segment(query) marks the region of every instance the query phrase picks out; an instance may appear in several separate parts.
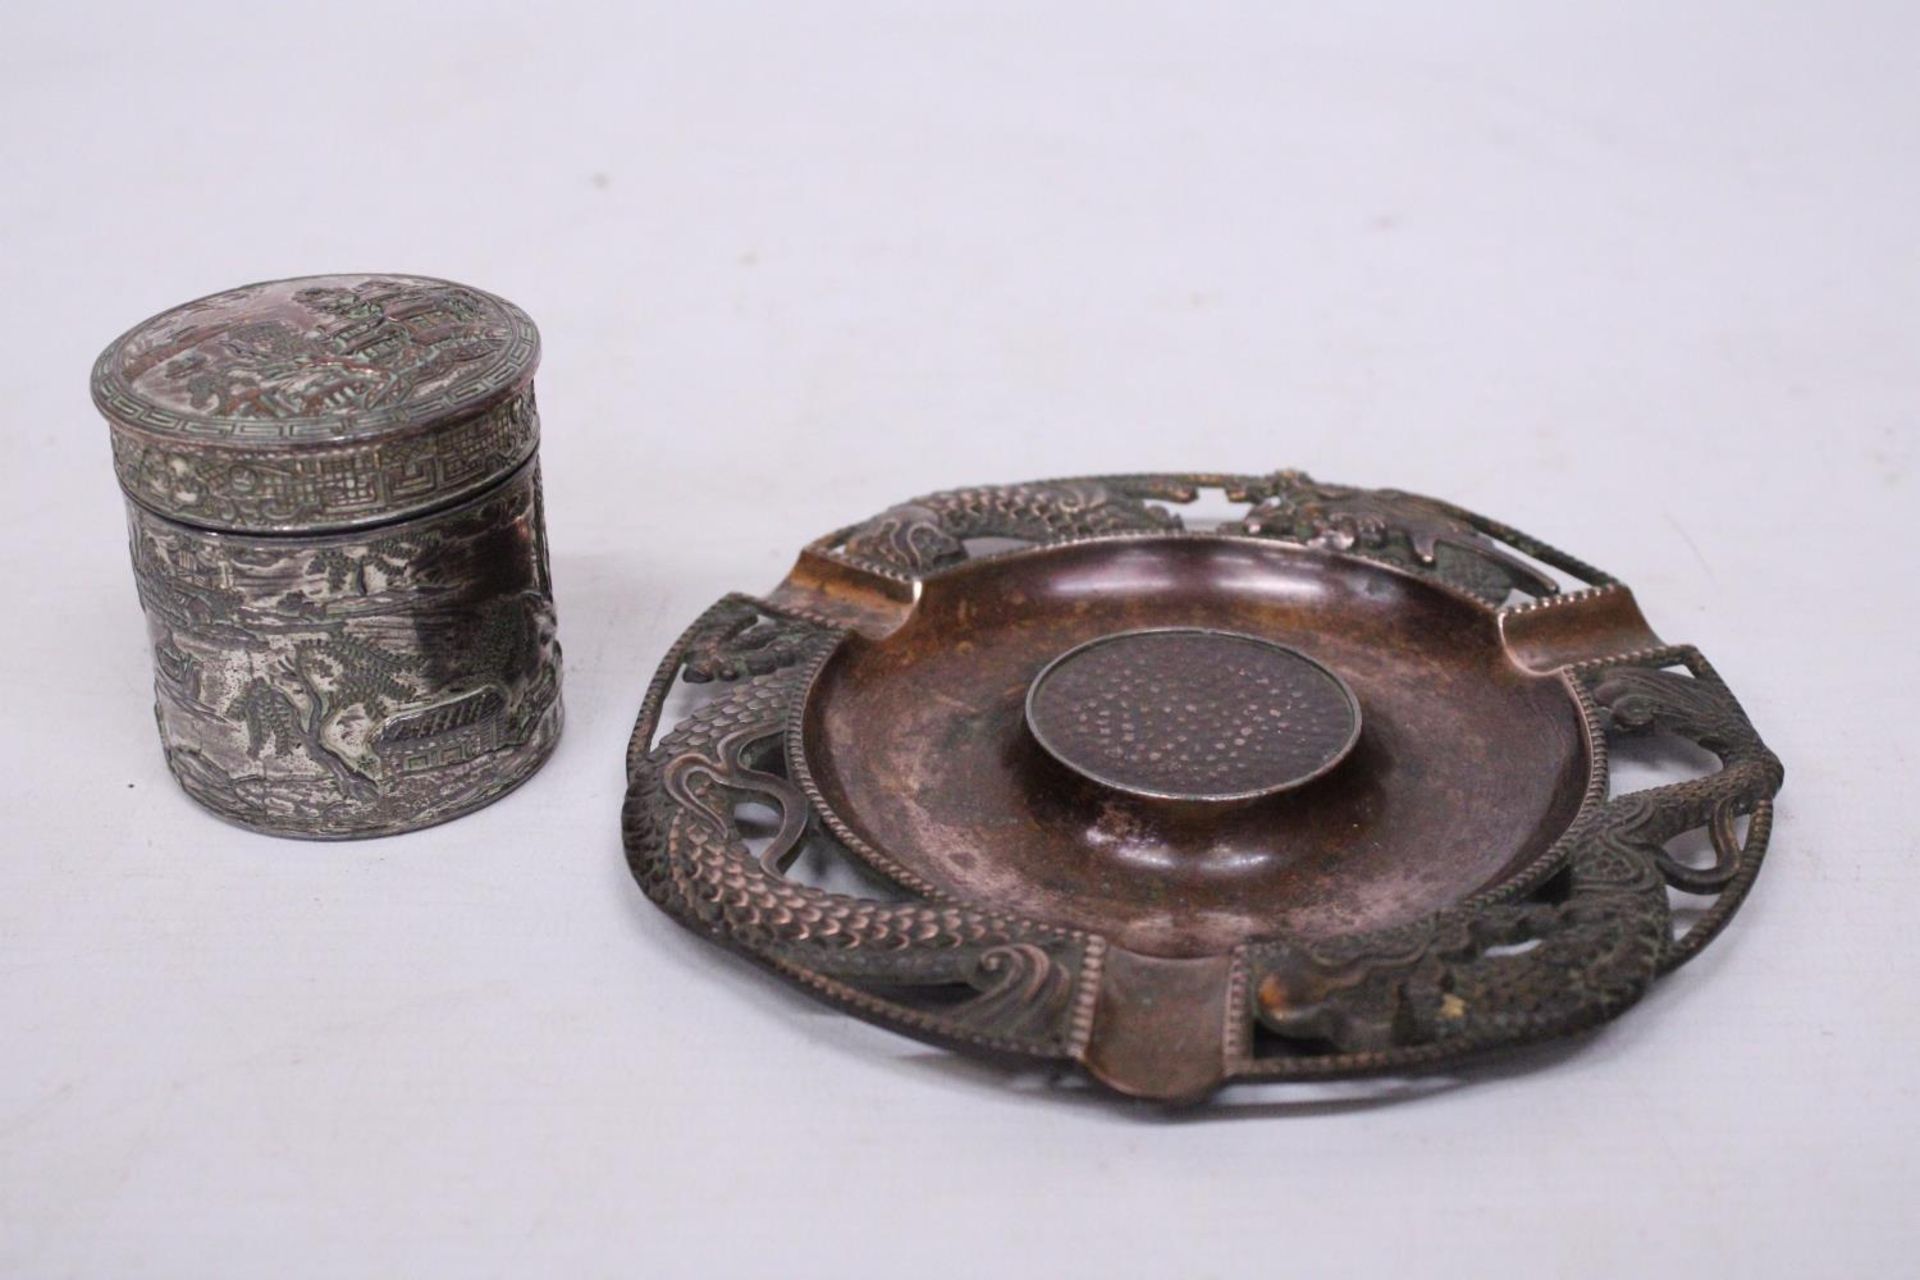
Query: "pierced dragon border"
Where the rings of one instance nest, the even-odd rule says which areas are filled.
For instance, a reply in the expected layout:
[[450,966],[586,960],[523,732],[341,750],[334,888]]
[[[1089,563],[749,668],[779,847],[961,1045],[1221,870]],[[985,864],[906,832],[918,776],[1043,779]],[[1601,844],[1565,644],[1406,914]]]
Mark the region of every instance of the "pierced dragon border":
[[[903,504],[813,544],[788,584],[768,598],[726,596],[675,643],[648,688],[631,744],[623,829],[630,866],[645,892],[674,918],[855,1014],[941,1044],[1079,1064],[1121,1092],[1192,1102],[1229,1080],[1311,1079],[1438,1067],[1486,1052],[1584,1031],[1618,1015],[1723,929],[1752,886],[1765,854],[1782,771],[1715,670],[1691,647],[1659,644],[1614,578],[1511,528],[1436,499],[1318,483],[1296,471],[1263,476],[1163,475],[1092,478],[954,490]],[[1592,765],[1577,813],[1544,856],[1492,887],[1403,926],[1307,940],[1276,932],[1198,961],[1135,955],[1100,935],[955,897],[838,822],[805,768],[802,719],[811,684],[838,647],[873,615],[854,600],[861,585],[913,584],[975,561],[978,539],[1017,540],[1026,556],[1069,544],[1156,537],[1271,540],[1425,579],[1496,616],[1515,662],[1561,679],[1582,721]],[[1707,776],[1608,798],[1607,744],[1665,732],[1713,754],[1721,768]],[[824,845],[885,881],[872,897],[830,891],[788,874],[799,851]],[[1171,504],[1190,502],[1212,487],[1247,510],[1215,530],[1188,532]],[[1144,1051],[1127,1005],[1144,993],[1190,1007]],[[688,718],[659,733],[668,691],[681,678],[719,691]],[[750,837],[738,810],[750,800],[777,813],[777,829]],[[1704,912],[1680,928],[1668,890],[1708,898]],[[1704,831],[1711,862],[1669,852],[1678,837]],[[818,589],[828,574],[841,574],[841,591]],[[1585,584],[1564,592],[1554,572]]]

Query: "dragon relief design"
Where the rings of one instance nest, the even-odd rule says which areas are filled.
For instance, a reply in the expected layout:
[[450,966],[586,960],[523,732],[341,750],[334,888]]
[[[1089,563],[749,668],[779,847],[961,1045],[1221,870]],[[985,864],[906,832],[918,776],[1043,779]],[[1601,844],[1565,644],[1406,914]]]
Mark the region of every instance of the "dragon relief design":
[[970,559],[969,539],[1002,539],[1037,544],[1104,536],[1187,532],[1180,516],[1159,504],[1194,502],[1202,488],[1220,488],[1229,500],[1251,504],[1242,518],[1223,524],[1214,532],[1287,541],[1376,560],[1437,580],[1499,608],[1516,592],[1537,599],[1559,594],[1559,583],[1514,551],[1596,586],[1614,581],[1610,576],[1518,531],[1433,499],[1390,489],[1366,489],[1322,483],[1300,470],[1284,470],[1261,476],[1212,474],[1109,476],[962,489],[933,494],[894,507],[822,544],[837,555],[886,572],[913,574],[936,571]]
[[344,836],[413,828],[471,808],[526,777],[550,749],[559,729],[558,650],[536,498],[537,472],[530,466],[484,499],[374,534],[325,540],[239,539],[176,525],[129,503],[131,554],[156,657],[156,709],[169,764],[188,791],[215,811],[241,824],[290,834]]
[[[630,866],[645,893],[673,916],[869,1017],[927,1035],[1053,1058],[1069,1056],[1084,1033],[1083,974],[1100,944],[1084,935],[961,906],[929,901],[889,902],[832,893],[784,878],[783,870],[804,839],[827,839],[816,827],[808,799],[777,770],[786,723],[814,670],[842,637],[831,628],[769,612],[754,624],[768,634],[756,651],[776,643],[792,659],[759,672],[716,657],[742,632],[742,599],[731,597],[697,623],[668,659],[665,680],[655,680],[641,723],[652,723],[669,682],[693,661],[726,686],[715,698],[634,759],[622,823]],[[753,854],[733,813],[744,800],[769,801],[780,814],[780,827],[762,854]]]
[[786,619],[764,617],[756,604],[745,596],[728,596],[710,611],[705,625],[689,639],[685,661],[685,677],[689,682],[732,681],[752,675],[764,675],[799,661],[806,655],[812,636],[812,627]]
[[1280,471],[1267,478],[1241,484],[1232,490],[1232,497],[1256,504],[1240,521],[1225,527],[1224,531],[1293,541],[1330,550],[1369,556],[1445,580],[1497,607],[1516,591],[1539,599],[1559,592],[1555,581],[1496,545],[1461,512],[1430,499],[1390,489],[1372,490],[1321,483],[1301,471]]
[[[1677,648],[1576,674],[1608,717],[1610,732],[1632,735],[1661,729],[1716,754],[1724,767],[1706,777],[1622,795],[1585,814],[1563,838],[1563,870],[1539,893],[1517,902],[1493,902],[1381,933],[1310,943],[1280,940],[1251,947],[1242,959],[1252,974],[1250,1016],[1288,1050],[1255,1061],[1246,1074],[1314,1075],[1335,1065],[1388,1067],[1397,1061],[1533,1041],[1584,1030],[1617,1015],[1643,995],[1655,978],[1698,951],[1731,916],[1766,851],[1773,797],[1783,781],[1782,765],[1762,743],[1731,694],[1696,650]],[[1676,939],[1667,888],[1724,895],[1709,914]],[[1666,848],[1676,837],[1704,828],[1711,836],[1716,862],[1703,870],[1677,861]],[[1751,819],[1744,842],[1736,836],[1739,817]]]
[[[1706,777],[1607,799],[1603,756],[1583,804],[1536,879],[1483,892],[1451,909],[1392,929],[1319,939],[1279,935],[1239,946],[1229,958],[1222,1079],[1305,1079],[1419,1068],[1590,1028],[1626,1010],[1659,977],[1704,947],[1740,906],[1764,858],[1782,771],[1724,684],[1695,649],[1673,646],[1562,669],[1594,736],[1672,733],[1718,756],[1722,769]],[[886,858],[850,850],[824,819],[820,794],[787,776],[784,752],[812,678],[849,633],[836,623],[737,594],[719,601],[671,650],[649,688],[630,746],[623,832],[630,867],[646,894],[673,916],[857,1014],[929,1039],[1088,1064],[1109,944],[1101,937],[946,899],[928,886],[900,882],[904,903],[830,894],[786,875],[796,852],[822,843],[895,880]],[[1251,508],[1216,536],[1273,538],[1378,561],[1440,582],[1500,611],[1514,593],[1546,598],[1559,590],[1535,562],[1598,586],[1610,576],[1518,531],[1427,497],[1321,484],[1294,470],[1263,475],[1122,476],[955,490],[905,503],[815,545],[846,564],[894,578],[935,574],[978,555],[969,540],[1005,538],[1042,545],[1153,533],[1193,536],[1160,502],[1186,503],[1211,486]],[[718,689],[712,700],[654,741],[668,691],[680,679]],[[757,854],[735,811],[749,800],[772,806],[780,822]],[[1690,929],[1676,937],[1668,890],[1719,896]],[[1699,867],[1668,852],[1678,836],[1706,830],[1714,860]]]
[[848,533],[838,547],[846,557],[896,570],[916,572],[940,568],[966,560],[968,539],[999,538],[1038,542],[1133,532],[1175,531],[1181,527],[1179,517],[1144,499],[1148,496],[1114,481],[1086,479],[956,490],[930,495],[892,508]]

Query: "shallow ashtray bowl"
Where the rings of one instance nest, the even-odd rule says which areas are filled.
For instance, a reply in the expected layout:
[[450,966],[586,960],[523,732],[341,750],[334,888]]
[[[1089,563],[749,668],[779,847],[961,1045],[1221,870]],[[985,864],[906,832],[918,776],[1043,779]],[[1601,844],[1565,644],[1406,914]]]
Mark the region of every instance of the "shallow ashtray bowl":
[[[1782,771],[1699,653],[1658,640],[1622,584],[1516,531],[1432,498],[1331,486],[1284,471],[1270,476],[1130,476],[956,490],[906,503],[807,547],[787,579],[765,598],[725,597],[674,646],[649,689],[633,740],[624,830],[635,876],[673,916],[858,1015],[960,1049],[1071,1062],[1125,1094],[1192,1102],[1228,1080],[1307,1079],[1416,1069],[1583,1030],[1618,1014],[1725,925],[1758,872]],[[1653,736],[1680,738],[1719,758],[1716,773],[1613,796],[1608,743]],[[1187,528],[1173,510],[1213,488],[1247,510],[1214,528]],[[679,678],[712,685],[713,698],[661,733],[668,694]],[[1713,900],[1683,921],[1668,904],[1673,890]]]

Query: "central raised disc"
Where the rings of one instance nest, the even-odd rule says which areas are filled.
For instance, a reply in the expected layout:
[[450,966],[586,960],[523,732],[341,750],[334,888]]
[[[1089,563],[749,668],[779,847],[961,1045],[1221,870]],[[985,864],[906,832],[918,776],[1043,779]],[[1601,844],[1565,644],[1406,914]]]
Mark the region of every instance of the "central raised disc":
[[1353,749],[1360,732],[1360,706],[1345,682],[1321,664],[1291,648],[1235,632],[1182,628],[1121,632],[1078,645],[1053,661],[1033,680],[1026,701],[1026,721],[1035,739],[1061,764],[1096,783],[1140,797],[1197,802],[1243,801],[1293,789],[1327,772]]

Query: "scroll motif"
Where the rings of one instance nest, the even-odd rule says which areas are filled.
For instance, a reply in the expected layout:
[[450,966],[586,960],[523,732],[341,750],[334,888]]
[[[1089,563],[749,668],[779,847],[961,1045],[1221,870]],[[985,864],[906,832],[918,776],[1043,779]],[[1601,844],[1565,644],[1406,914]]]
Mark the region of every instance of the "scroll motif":
[[327,443],[297,449],[258,447],[235,450],[113,432],[113,462],[122,487],[150,507],[172,517],[209,526],[252,531],[333,528],[377,518],[383,520],[440,505],[503,475],[531,456],[538,443],[539,420],[531,387],[485,411],[421,435],[399,435],[360,442]]
[[326,276],[253,285],[187,304],[142,324],[108,348],[94,366],[94,402],[113,425],[114,464],[123,488],[153,510],[190,523],[245,532],[338,529],[442,507],[511,472],[534,452],[539,426],[529,382],[538,360],[538,335],[527,315],[499,298],[449,282],[418,277]]

